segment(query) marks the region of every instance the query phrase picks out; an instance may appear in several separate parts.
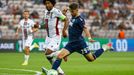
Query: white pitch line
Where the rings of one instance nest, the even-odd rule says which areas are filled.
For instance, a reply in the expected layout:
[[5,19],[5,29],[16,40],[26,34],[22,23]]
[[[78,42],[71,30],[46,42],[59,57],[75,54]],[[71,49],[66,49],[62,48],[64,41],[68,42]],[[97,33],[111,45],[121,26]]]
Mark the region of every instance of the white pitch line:
[[0,75],[30,75],[28,74],[15,74],[11,73],[13,74],[5,73],[0,73]]
[[0,68],[2,70],[6,70],[19,71],[23,71],[28,72],[37,73],[34,75],[41,75],[43,73],[39,71],[32,70],[20,69],[16,69],[4,68]]

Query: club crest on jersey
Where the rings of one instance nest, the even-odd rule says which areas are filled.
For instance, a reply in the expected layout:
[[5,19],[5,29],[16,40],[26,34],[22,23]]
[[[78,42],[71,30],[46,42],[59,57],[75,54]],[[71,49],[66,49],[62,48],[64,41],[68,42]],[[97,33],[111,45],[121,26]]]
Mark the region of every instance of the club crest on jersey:
[[25,22],[24,23],[22,27],[25,28],[26,28],[30,27],[29,23]]
[[71,19],[71,20],[69,24],[71,27],[75,21],[75,19]]
[[53,16],[53,12],[47,12],[47,18],[53,19],[51,18],[53,18],[52,14]]
[[69,26],[72,26],[74,24],[71,22],[70,21]]

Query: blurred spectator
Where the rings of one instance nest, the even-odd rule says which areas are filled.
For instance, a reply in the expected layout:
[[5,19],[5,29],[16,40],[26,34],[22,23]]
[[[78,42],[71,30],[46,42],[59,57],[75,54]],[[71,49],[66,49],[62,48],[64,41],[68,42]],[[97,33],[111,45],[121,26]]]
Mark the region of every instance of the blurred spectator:
[[124,25],[120,24],[122,25],[119,25],[119,29],[118,38],[121,39],[125,39],[125,33],[124,28],[125,30]]
[[3,2],[2,4],[1,0],[0,1],[0,8],[2,8]]
[[111,30],[115,30],[116,28],[116,22],[115,24],[114,20],[110,19],[112,20],[109,20],[108,25],[108,29]]
[[4,13],[5,11],[5,14],[9,15],[10,14],[11,16],[12,10],[12,4],[8,4],[5,8]]
[[43,0],[33,0],[34,2],[34,4],[42,4],[43,2]]
[[19,18],[18,20],[17,15],[13,15],[13,18],[9,26],[10,29],[16,29],[17,28],[19,23]]
[[100,0],[92,0],[93,5],[93,9],[96,10],[100,9],[102,1]]
[[37,18],[39,19],[39,15],[38,12],[34,10],[31,14],[30,17],[34,19],[38,19]]
[[2,19],[0,15],[0,25],[2,25]]
[[[81,10],[79,11],[81,16],[84,18],[87,25],[91,25],[92,32],[95,32],[101,30],[115,30],[115,31],[119,28],[121,24],[124,26],[124,30],[134,30],[134,0],[56,0],[57,2],[56,6],[60,8],[58,9],[62,9],[62,6],[65,4],[67,7],[69,3],[73,2],[77,2],[79,5]],[[21,16],[24,9],[26,9],[30,10],[31,16],[33,19],[38,21],[39,19],[43,17],[42,15],[44,14],[44,10],[41,9],[45,7],[44,6],[42,3],[42,0],[0,0],[0,25],[3,26],[9,27],[9,29],[14,29],[14,25],[15,27],[18,23],[17,21],[21,19],[16,16],[17,15]],[[67,16],[70,17],[70,13],[67,13]],[[14,17],[11,16],[14,15]],[[97,34],[96,32],[95,36]],[[59,2],[61,3],[58,3]]]
[[85,10],[87,9],[82,8],[84,9],[80,9],[82,10],[80,14],[81,17],[85,19],[88,19],[88,14],[89,16],[88,11]]
[[99,17],[97,16],[93,21],[91,24],[91,28],[94,27],[98,27],[99,29],[101,25]]
[[83,2],[83,0],[69,0],[69,3],[75,2],[78,3],[80,8],[83,8],[84,7]]
[[69,2],[69,0],[57,0],[60,2]]
[[78,0],[78,3],[80,8],[84,8],[83,1],[84,0]]
[[0,27],[0,39],[2,36],[2,32]]
[[22,12],[19,7],[19,5],[13,5],[12,8],[12,14],[15,15],[20,15]]

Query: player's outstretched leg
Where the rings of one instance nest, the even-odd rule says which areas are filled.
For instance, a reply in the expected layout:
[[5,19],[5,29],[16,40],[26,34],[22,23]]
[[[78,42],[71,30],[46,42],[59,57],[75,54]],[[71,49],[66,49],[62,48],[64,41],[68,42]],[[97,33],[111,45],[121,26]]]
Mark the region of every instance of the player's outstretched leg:
[[102,47],[102,49],[97,50],[93,55],[95,59],[99,57],[102,53],[108,50],[112,49],[112,43],[107,43],[109,44],[104,44]]
[[91,54],[93,53],[89,53],[84,55],[86,59],[90,62],[92,62],[93,61],[101,55],[104,54],[102,53],[108,50],[112,49],[112,44],[110,43],[107,44],[104,44],[101,49],[98,49],[95,53]]

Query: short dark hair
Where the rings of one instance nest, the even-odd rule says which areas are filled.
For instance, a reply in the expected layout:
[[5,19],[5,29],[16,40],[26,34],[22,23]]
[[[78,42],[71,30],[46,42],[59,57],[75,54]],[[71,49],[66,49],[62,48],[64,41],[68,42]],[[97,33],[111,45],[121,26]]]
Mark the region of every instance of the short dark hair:
[[28,12],[29,14],[30,11],[26,9],[22,12]]
[[56,0],[43,0],[43,4],[45,4],[46,1],[50,1],[53,5],[53,7],[56,3]]
[[77,9],[79,6],[77,3],[71,3],[69,6],[70,9],[73,10]]

